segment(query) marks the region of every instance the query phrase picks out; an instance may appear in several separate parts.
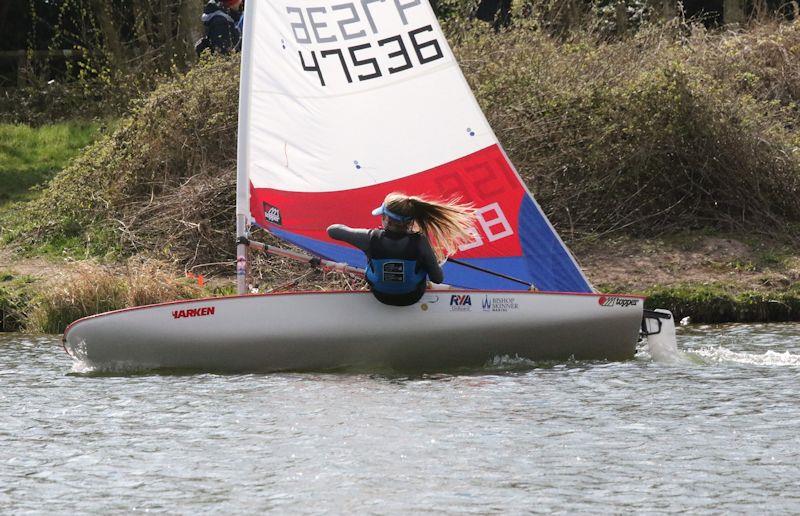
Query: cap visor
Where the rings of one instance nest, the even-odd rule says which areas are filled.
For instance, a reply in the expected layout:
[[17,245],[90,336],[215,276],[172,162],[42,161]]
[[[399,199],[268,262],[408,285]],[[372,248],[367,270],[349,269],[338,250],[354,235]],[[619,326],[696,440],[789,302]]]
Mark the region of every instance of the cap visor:
[[379,207],[375,209],[371,212],[373,216],[376,216],[383,215],[384,211],[383,210],[383,206],[379,206]]

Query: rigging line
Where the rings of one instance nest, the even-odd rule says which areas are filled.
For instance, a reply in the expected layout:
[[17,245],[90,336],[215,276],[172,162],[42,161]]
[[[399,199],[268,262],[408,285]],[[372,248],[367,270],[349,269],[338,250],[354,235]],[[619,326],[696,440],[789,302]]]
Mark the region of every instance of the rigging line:
[[[452,258],[448,258],[447,262],[463,266],[464,267],[469,268],[514,282],[525,286],[532,289],[536,289],[535,285],[531,282],[529,282],[501,273]],[[268,245],[267,244],[264,250],[269,253],[271,248],[272,249],[284,251],[283,249]],[[255,225],[266,232],[274,236],[268,229],[254,224]],[[301,253],[292,252],[296,255],[301,255]],[[351,267],[354,271],[357,268]],[[297,257],[287,256],[297,259]],[[313,251],[307,251],[312,253],[314,255]],[[264,245],[266,244],[259,244],[260,245]]]
[[497,272],[474,265],[466,262],[451,258],[448,258],[447,262],[452,263],[459,265],[492,275],[514,282],[530,287],[535,288],[533,283],[524,281],[514,277]]
[[270,293],[281,292],[286,291],[288,288],[296,286],[298,284],[304,279],[309,276],[317,270],[313,268],[307,271],[298,277],[292,279],[284,283],[274,287],[267,291],[266,293]]

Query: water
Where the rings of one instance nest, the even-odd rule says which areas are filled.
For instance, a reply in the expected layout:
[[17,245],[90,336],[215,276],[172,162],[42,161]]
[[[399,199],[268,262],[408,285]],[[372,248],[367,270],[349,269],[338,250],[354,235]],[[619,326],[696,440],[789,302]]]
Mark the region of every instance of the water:
[[55,337],[0,336],[0,513],[99,513],[141,511],[179,513],[376,513],[461,512],[480,513],[585,512],[799,513],[800,509],[800,325],[739,325],[679,328],[680,359],[654,363],[645,349],[632,362],[541,364],[506,359],[469,373],[414,378],[337,374],[88,376],[71,374],[72,364]]

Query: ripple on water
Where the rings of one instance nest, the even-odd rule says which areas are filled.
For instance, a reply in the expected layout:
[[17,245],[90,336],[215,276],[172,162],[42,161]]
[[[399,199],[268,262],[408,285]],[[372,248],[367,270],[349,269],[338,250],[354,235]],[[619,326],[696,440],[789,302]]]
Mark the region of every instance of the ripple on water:
[[635,360],[621,363],[534,363],[502,356],[482,370],[419,376],[368,374],[181,375],[157,374],[68,375],[72,365],[55,337],[0,336],[0,506],[10,512],[126,512],[137,510],[168,512],[358,512],[403,513],[430,511],[465,512],[723,512],[795,513],[800,511],[800,438],[797,433],[800,325],[681,327],[679,337],[681,353],[699,360],[665,364],[652,361],[643,347]]

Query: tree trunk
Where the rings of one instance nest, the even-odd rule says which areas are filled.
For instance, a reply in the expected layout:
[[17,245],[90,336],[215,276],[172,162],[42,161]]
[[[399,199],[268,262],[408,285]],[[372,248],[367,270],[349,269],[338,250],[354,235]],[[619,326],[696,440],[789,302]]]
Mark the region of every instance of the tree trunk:
[[146,0],[133,0],[131,4],[132,8],[134,22],[133,22],[135,38],[140,55],[146,54],[150,49],[150,40],[149,35],[151,14],[148,4]]
[[179,48],[183,50],[182,61],[185,66],[194,59],[194,44],[197,39],[201,37],[203,32],[200,20],[204,4],[203,0],[182,0],[180,7],[178,22],[178,42]]
[[551,25],[553,32],[557,34],[564,35],[568,33],[574,28],[580,25],[583,13],[582,8],[582,0],[566,0],[560,1],[556,0],[550,2],[547,10],[545,13],[545,17]]
[[11,5],[11,1],[5,1],[0,4],[0,33],[5,33],[5,28],[6,22],[8,18],[8,13],[10,9]]
[[171,2],[163,1],[160,2],[161,12],[159,22],[160,26],[159,37],[159,46],[161,49],[161,61],[165,66],[169,66],[175,62],[175,43],[173,35],[173,31],[175,27],[173,12],[173,5]]
[[582,2],[579,0],[567,0],[568,7],[567,16],[567,24],[570,30],[579,26],[581,22],[582,14],[582,10],[581,6]]
[[745,22],[745,4],[746,0],[724,0],[723,5],[723,20],[724,24],[741,23]]
[[624,0],[618,0],[615,7],[616,31],[618,35],[623,35],[627,32],[628,28],[628,17],[627,8],[626,4]]
[[98,22],[99,27],[103,37],[103,45],[105,50],[116,69],[120,69],[125,59],[124,48],[121,41],[119,32],[114,22],[112,9],[108,2],[101,0],[92,0],[92,8]]
[[677,16],[677,0],[652,0],[651,6],[658,17],[665,20],[669,20]]

